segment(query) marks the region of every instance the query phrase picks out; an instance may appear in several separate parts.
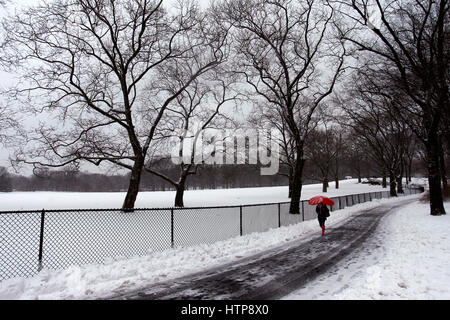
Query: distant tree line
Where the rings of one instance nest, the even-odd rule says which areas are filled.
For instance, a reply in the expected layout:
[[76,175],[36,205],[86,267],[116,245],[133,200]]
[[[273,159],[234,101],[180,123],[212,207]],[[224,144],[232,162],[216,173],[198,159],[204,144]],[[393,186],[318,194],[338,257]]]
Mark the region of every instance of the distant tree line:
[[[4,167],[0,167],[0,192],[25,191],[91,192],[126,192],[128,186],[129,174],[119,174],[113,175],[65,170],[55,170],[43,172],[36,175],[26,176],[9,173]],[[213,189],[282,186],[288,185],[288,180],[284,173],[289,169],[281,167],[279,175],[269,175],[265,176],[260,174],[261,164],[246,164],[232,165],[201,165],[196,173],[187,181],[186,190]],[[341,160],[338,181],[350,176],[357,179],[361,182],[363,178],[382,177],[371,159],[366,157],[359,158],[358,165],[355,165],[354,157],[350,156],[346,159]],[[313,162],[314,158],[305,161],[305,173],[304,184],[319,183],[324,183],[324,186],[335,188],[335,176],[331,179],[324,182],[320,164]],[[172,191],[176,188],[167,181],[155,175],[145,172],[142,177],[140,191]],[[418,158],[412,165],[413,175],[426,175],[426,170],[422,161]],[[160,171],[170,177],[177,177],[179,168],[174,164],[170,164]],[[409,179],[405,176],[404,183]]]

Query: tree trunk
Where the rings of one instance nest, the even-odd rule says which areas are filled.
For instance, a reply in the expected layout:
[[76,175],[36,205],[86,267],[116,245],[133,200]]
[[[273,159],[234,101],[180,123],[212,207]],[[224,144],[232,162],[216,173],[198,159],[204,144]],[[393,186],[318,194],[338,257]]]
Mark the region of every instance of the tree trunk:
[[383,188],[387,188],[387,179],[386,172],[387,171],[383,170],[382,177],[382,186]]
[[440,146],[440,156],[439,154],[440,168],[441,176],[443,192],[445,193],[447,189],[448,185],[448,183],[446,173],[446,169],[444,153],[442,147],[441,143]]
[[187,177],[187,173],[183,172],[180,178],[179,182],[176,186],[176,191],[175,202],[174,206],[177,207],[184,207],[184,194]]
[[408,177],[409,182],[412,182],[412,157],[410,161],[409,159],[408,167],[409,179]]
[[302,155],[300,152],[300,156],[297,156],[295,167],[293,171],[292,190],[290,206],[289,213],[292,214],[299,214],[300,212],[300,201],[302,185],[302,173],[304,165],[304,160],[302,159]]
[[405,175],[405,181],[406,185],[408,185],[410,180],[409,181],[409,176],[410,174],[408,170],[408,166],[406,161],[405,160],[403,167],[403,168]]
[[397,192],[398,194],[402,194],[404,193],[402,183],[402,176],[400,175],[397,179]]
[[396,181],[394,172],[390,171],[389,177],[390,183],[390,196],[393,197],[397,197],[396,186]]
[[328,184],[328,179],[326,176],[323,181],[323,185],[322,192],[326,193],[327,192]]
[[133,211],[135,204],[136,199],[139,191],[139,187],[144,163],[143,159],[139,159],[135,161],[132,169],[130,179],[128,190],[125,199],[123,203],[122,209],[125,211]]
[[339,189],[339,164],[337,155],[336,154],[335,167],[335,189]]
[[183,200],[185,188],[184,186],[178,185],[176,188],[175,204],[175,207],[184,207],[184,202]]
[[401,161],[400,168],[400,173],[397,178],[397,192],[398,194],[402,194],[404,193],[403,190],[402,180],[403,176],[403,161]]
[[441,185],[441,175],[440,168],[439,164],[440,148],[438,141],[437,129],[433,129],[429,131],[428,142],[426,146],[427,156],[428,177],[429,183],[430,205],[430,215],[441,215],[446,214],[443,204],[443,199]]
[[291,198],[292,198],[292,192],[293,176],[293,170],[291,166],[289,169],[289,184],[288,197]]
[[291,198],[290,207],[290,213],[293,214],[299,214],[300,212],[300,208],[299,210],[300,204],[301,191],[302,183],[300,175],[300,174],[296,173],[293,179],[292,188]]

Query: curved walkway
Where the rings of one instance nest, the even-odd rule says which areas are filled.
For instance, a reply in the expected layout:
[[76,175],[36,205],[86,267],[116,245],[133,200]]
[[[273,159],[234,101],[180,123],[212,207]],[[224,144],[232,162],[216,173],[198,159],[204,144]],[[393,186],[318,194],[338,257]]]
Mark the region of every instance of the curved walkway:
[[270,299],[278,299],[299,288],[317,276],[323,273],[354,249],[362,244],[372,233],[378,224],[381,218],[390,212],[416,200],[414,199],[404,199],[392,204],[388,204],[365,210],[360,214],[335,226],[328,228],[324,237],[314,237],[306,241],[304,239],[295,241],[286,246],[279,247],[232,263],[156,285],[134,292],[127,292],[117,296],[111,297],[111,299],[119,299],[204,300],[218,300],[231,299],[235,300]]

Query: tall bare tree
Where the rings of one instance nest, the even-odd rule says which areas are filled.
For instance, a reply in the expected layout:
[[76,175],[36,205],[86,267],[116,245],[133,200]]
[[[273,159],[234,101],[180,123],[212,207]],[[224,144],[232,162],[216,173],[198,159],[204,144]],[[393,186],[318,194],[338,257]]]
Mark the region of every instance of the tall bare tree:
[[[449,113],[449,61],[450,35],[449,28],[450,11],[449,0],[399,1],[365,0],[354,0],[350,1],[330,0],[344,14],[348,17],[347,21],[351,21],[353,32],[346,34],[345,38],[370,55],[370,59],[379,60],[381,65],[374,71],[387,82],[396,87],[405,95],[409,97],[412,103],[407,107],[403,104],[396,104],[393,99],[393,106],[397,108],[397,115],[410,125],[426,148],[430,197],[430,215],[437,215],[445,214],[440,179],[439,155],[440,155],[438,134],[443,117]],[[409,122],[412,118],[414,123]]]
[[[26,137],[27,144],[17,150],[17,161],[37,166],[59,167],[84,161],[97,165],[108,163],[131,171],[129,187],[123,204],[124,209],[134,208],[143,168],[155,137],[155,133],[168,107],[193,81],[218,65],[223,59],[222,46],[225,34],[215,31],[209,25],[205,15],[194,2],[180,1],[175,9],[168,10],[162,6],[163,0],[54,0],[29,8],[3,22],[6,34],[1,55],[23,78],[18,87],[9,91],[11,101],[21,101],[27,112],[34,114],[41,120],[35,130]],[[163,85],[167,74],[175,75],[178,80],[175,87],[168,88]]]
[[359,95],[361,99],[343,102],[343,104],[348,117],[347,126],[351,128],[356,133],[356,137],[369,147],[364,151],[381,166],[389,174],[390,184],[390,192],[391,196],[397,196],[397,191],[402,192],[400,187],[396,189],[397,183],[401,181],[401,176],[403,161],[406,152],[405,148],[410,131],[405,123],[393,116],[385,106],[384,99],[378,100],[369,93],[361,89],[361,92],[352,91],[353,96]]
[[[231,110],[222,110],[228,106],[233,106],[231,103],[237,99],[239,95],[233,88],[233,84],[234,80],[222,74],[216,72],[211,74],[211,77],[195,81],[179,95],[174,103],[169,108],[165,115],[164,125],[159,130],[164,138],[163,141],[166,146],[170,145],[167,139],[178,139],[179,145],[179,155],[173,159],[179,161],[179,171],[177,177],[171,177],[164,174],[159,169],[151,166],[152,158],[145,167],[145,170],[167,181],[175,188],[176,192],[174,205],[177,207],[184,207],[184,194],[189,176],[196,174],[199,167],[205,160],[208,154],[202,154],[204,143],[204,132],[208,129],[225,127]],[[160,161],[161,155],[152,160]],[[166,155],[171,151],[172,150],[166,150]]]
[[[311,131],[307,139],[307,144],[305,148],[307,161],[314,167],[318,169],[319,174],[315,174],[315,177],[309,177],[313,180],[320,180],[322,183],[322,191],[326,193],[329,186],[330,178],[335,178],[335,182],[339,180],[335,177],[338,175],[338,160],[339,154],[342,148],[342,136],[337,127],[337,123],[335,123],[321,111],[320,114],[323,116],[317,127],[312,130]],[[336,182],[336,188],[340,188],[338,182]]]
[[293,175],[295,164],[294,140],[291,136],[285,120],[281,113],[281,110],[276,108],[270,108],[270,105],[257,100],[257,104],[252,108],[252,112],[247,119],[250,124],[262,132],[268,128],[275,129],[279,133],[277,141],[275,141],[279,146],[278,156],[280,169],[277,174],[278,175],[287,178],[288,182],[288,197],[291,198],[292,194]]
[[217,19],[233,27],[232,38],[235,44],[236,68],[252,91],[270,108],[277,108],[280,122],[284,122],[292,140],[292,153],[294,157],[292,168],[292,188],[290,213],[299,213],[299,203],[302,185],[302,175],[304,164],[304,146],[312,118],[317,107],[332,91],[337,80],[344,68],[344,58],[346,51],[341,35],[336,36],[334,27],[335,11],[323,1],[261,0],[244,1],[240,0],[226,0],[216,4]]

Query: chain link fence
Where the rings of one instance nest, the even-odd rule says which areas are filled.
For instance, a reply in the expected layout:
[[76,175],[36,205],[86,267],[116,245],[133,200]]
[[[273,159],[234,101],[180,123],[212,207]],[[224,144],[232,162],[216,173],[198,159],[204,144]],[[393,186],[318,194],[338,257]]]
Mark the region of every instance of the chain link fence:
[[[161,251],[166,249],[205,243],[210,243],[238,236],[285,226],[316,218],[315,206],[308,205],[306,199],[300,203],[300,214],[289,214],[290,202],[266,204],[232,206],[185,208],[138,209],[128,212],[118,209],[16,211],[0,211],[0,280],[16,277],[28,277],[37,274],[42,268],[61,269],[74,265],[93,264],[100,264],[112,259],[137,257],[145,255],[153,251]],[[331,197],[335,204],[330,211],[341,209],[360,203],[389,197],[389,191]],[[405,189],[404,195],[421,193],[424,189]]]

